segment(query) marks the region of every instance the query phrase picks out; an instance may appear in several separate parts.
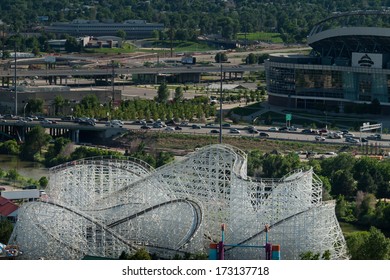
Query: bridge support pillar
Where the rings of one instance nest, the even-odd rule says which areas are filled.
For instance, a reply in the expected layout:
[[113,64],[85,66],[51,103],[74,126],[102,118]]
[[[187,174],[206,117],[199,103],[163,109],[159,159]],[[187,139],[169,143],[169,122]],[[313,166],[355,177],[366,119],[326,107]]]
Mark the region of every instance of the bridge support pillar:
[[71,133],[71,138],[74,143],[79,143],[79,130],[72,130]]

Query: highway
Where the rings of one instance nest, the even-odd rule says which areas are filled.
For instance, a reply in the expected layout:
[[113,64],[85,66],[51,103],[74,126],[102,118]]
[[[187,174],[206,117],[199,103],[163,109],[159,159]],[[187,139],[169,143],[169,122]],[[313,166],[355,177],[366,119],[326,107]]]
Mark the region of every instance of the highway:
[[[105,122],[97,121],[95,126],[83,125],[70,121],[63,121],[58,118],[47,118],[50,120],[54,120],[56,123],[51,123],[43,124],[39,121],[24,122],[17,120],[8,120],[0,119],[0,125],[31,126],[41,125],[46,128],[63,128],[70,129],[95,130],[116,129],[124,132],[127,130],[149,133],[153,132],[164,133],[170,133],[179,134],[181,133],[199,135],[210,135],[218,137],[219,133],[210,133],[213,129],[219,131],[219,124],[198,124],[202,128],[198,129],[192,128],[193,123],[178,126],[182,129],[180,130],[167,130],[170,129],[174,129],[174,127],[153,128],[149,123],[150,129],[142,129],[140,124],[136,124],[135,121],[124,121],[124,124],[122,128],[115,128],[111,127]],[[282,131],[270,131],[268,126],[256,126],[258,133],[254,134],[249,133],[248,126],[242,125],[231,125],[231,127],[223,127],[222,131],[223,137],[254,137],[264,139],[269,139],[308,142],[317,142],[314,134],[303,134],[299,128],[297,132]],[[369,144],[377,144],[383,147],[390,148],[390,134],[382,134],[382,140],[369,140]],[[361,143],[347,143],[344,138],[340,139],[332,139],[325,137],[325,140],[320,142],[326,144],[335,144],[360,145]],[[356,139],[364,138],[374,133],[361,132],[353,132],[355,140]],[[260,137],[259,132],[266,132],[270,137]],[[230,129],[236,129],[240,133],[232,133]]]
[[[108,68],[104,69],[88,68],[81,68],[77,69],[63,68],[31,70],[22,70],[18,69],[16,73],[17,77],[64,77],[81,76],[85,77],[104,76],[111,76],[113,71],[115,75],[142,74],[171,74],[194,73],[221,73],[221,67],[219,66],[190,66],[168,67],[158,67],[154,68],[150,67],[120,68]],[[264,70],[264,65],[238,65],[222,64],[222,72],[228,72],[237,73],[255,71]],[[12,68],[9,70],[0,70],[0,76],[5,77],[13,78],[15,73]]]

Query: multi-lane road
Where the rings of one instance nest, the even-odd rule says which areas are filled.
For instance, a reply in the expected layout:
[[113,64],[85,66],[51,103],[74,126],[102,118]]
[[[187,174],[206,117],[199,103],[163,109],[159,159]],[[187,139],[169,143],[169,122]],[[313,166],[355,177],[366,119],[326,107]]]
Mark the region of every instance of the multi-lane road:
[[[58,118],[47,118],[52,121],[53,119],[54,123],[41,123],[40,121],[24,122],[17,120],[0,120],[0,124],[21,126],[28,125],[30,126],[41,125],[48,128],[70,128],[90,130],[115,129],[150,132],[169,133],[179,133],[203,135],[213,135],[217,137],[219,134],[219,124],[198,124],[201,128],[192,128],[193,123],[182,125],[178,125],[180,130],[175,129],[175,126],[170,126],[159,128],[153,128],[153,124],[148,124],[149,129],[143,129],[141,124],[134,121],[125,121],[122,128],[112,126],[103,121],[101,122],[97,121],[95,126],[81,125],[71,121],[63,121]],[[257,133],[249,133],[248,126],[242,125],[232,125],[229,127],[223,127],[222,131],[223,137],[250,137],[285,140],[308,142],[319,142],[314,138],[318,135],[304,133],[299,129],[296,131],[270,131],[270,127],[264,126],[256,126]],[[390,134],[382,134],[382,140],[369,140],[369,144],[371,143],[379,145],[382,147],[390,148]],[[336,144],[346,144],[355,145],[357,144],[345,142],[345,138],[337,139],[332,139],[325,137],[325,141],[320,141],[321,143]],[[365,138],[374,133],[361,132],[353,132],[355,139]],[[264,132],[268,134],[268,137],[261,137],[259,132]],[[233,129],[235,133],[232,132]]]

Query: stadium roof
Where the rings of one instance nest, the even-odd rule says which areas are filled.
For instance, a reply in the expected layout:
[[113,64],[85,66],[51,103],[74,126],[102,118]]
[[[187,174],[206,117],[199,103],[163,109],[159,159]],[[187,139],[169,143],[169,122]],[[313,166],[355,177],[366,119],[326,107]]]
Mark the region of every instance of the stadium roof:
[[[382,11],[358,11],[342,13],[336,13],[329,17],[317,23],[312,29],[308,37],[308,44],[317,52],[322,56],[343,57],[351,57],[351,52],[387,53],[390,53],[390,28],[386,28],[384,23],[379,27],[375,25],[370,27],[366,21],[362,18],[372,16],[384,16],[389,18],[390,10],[384,10]],[[362,20],[351,20],[350,17],[358,17]]]

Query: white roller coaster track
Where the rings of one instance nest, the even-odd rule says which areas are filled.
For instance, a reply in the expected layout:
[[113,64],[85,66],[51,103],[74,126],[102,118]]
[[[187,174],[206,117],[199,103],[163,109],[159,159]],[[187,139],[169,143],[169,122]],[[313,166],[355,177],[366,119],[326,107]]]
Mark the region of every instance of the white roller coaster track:
[[[106,158],[91,158],[70,163],[52,169],[47,190],[48,197],[47,201],[27,203],[21,207],[18,220],[9,244],[18,244],[24,252],[25,259],[79,259],[86,255],[118,258],[122,251],[132,252],[143,246],[150,252],[165,258],[184,253],[207,253],[209,242],[220,242],[220,224],[226,224],[225,241],[230,244],[263,245],[265,241],[264,224],[270,225],[269,242],[281,245],[281,259],[299,259],[300,254],[307,251],[322,253],[329,249],[332,259],[348,259],[345,241],[335,216],[334,202],[322,202],[322,183],[312,170],[297,170],[280,179],[265,179],[257,181],[247,177],[247,157],[245,153],[231,146],[223,145],[211,145],[196,151],[180,162],[174,162],[155,170],[143,162],[131,160]],[[263,259],[262,249],[245,249],[238,247],[227,248],[225,258],[230,259]]]

